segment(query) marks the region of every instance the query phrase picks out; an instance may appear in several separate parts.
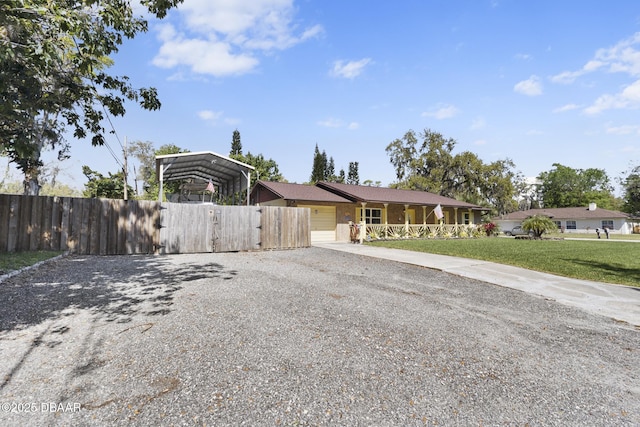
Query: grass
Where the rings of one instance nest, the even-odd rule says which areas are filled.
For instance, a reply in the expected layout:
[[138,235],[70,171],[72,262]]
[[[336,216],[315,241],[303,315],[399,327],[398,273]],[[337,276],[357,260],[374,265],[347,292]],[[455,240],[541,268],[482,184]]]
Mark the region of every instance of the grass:
[[381,241],[367,243],[374,246],[379,246],[483,260],[510,265],[572,278],[626,285],[640,288],[640,242],[621,242],[593,239],[595,240],[531,240],[507,238],[482,238],[478,239]]
[[[597,240],[597,236],[595,232],[596,231],[592,231],[588,233],[558,233],[553,235],[553,237],[559,237],[568,239],[570,238],[593,239]],[[609,233],[609,240],[631,240],[640,241],[640,234],[623,234]],[[601,232],[601,240],[606,240],[606,236],[604,232]]]
[[0,275],[9,273],[9,272],[17,270],[57,256],[63,253],[59,251],[35,251],[31,252],[20,252],[0,253]]

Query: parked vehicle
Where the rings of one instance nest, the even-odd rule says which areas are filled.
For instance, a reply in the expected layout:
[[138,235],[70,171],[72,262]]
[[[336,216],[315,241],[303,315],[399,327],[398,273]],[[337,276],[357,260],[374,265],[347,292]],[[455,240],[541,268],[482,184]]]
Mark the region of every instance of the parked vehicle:
[[521,226],[517,226],[512,229],[512,230],[508,231],[510,230],[505,231],[506,236],[525,236],[527,235],[531,237],[534,237],[534,232],[532,231],[528,231],[524,230]]

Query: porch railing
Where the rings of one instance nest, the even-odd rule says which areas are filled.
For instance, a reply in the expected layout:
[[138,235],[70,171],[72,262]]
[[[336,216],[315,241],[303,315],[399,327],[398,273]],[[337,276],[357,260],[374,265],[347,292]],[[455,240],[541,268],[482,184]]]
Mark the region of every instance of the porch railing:
[[482,234],[477,225],[457,224],[458,225],[438,224],[422,224],[418,225],[410,224],[390,224],[386,225],[382,224],[366,224],[366,235],[362,237],[368,240],[386,240],[419,238],[423,239],[430,238],[465,238],[478,237]]

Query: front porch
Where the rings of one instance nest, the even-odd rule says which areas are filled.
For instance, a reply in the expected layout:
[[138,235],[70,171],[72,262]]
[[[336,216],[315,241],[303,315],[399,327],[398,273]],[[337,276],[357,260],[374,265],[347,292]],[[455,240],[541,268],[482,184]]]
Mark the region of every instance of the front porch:
[[351,241],[353,236],[349,224],[358,224],[359,231],[364,229],[361,238],[367,240],[417,239],[440,238],[461,238],[476,237],[482,233],[475,223],[474,209],[442,206],[441,211],[441,220],[435,214],[437,206],[361,202],[359,206],[355,206],[355,221],[351,222],[351,214],[347,211],[343,217],[349,219],[344,226],[350,228],[340,233],[340,224],[338,224],[338,240],[347,240],[341,236],[349,236]]
[[412,224],[364,224],[360,223],[360,230],[363,226],[367,232],[361,237],[365,240],[383,240],[406,239],[452,238],[463,238],[478,237],[482,235],[482,231],[475,224],[422,224],[418,225]]

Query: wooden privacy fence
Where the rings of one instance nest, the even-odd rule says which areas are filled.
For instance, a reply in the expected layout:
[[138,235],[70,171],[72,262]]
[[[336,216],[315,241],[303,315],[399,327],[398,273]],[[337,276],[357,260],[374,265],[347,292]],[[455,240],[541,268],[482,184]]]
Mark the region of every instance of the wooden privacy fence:
[[157,227],[159,220],[159,203],[151,201],[129,201],[110,199],[100,199],[12,195],[0,194],[0,252],[47,250],[60,250],[80,254],[97,254],[101,255],[118,254],[153,253],[159,245]]
[[112,255],[121,254],[221,252],[253,250],[298,248],[310,246],[310,209],[299,208],[160,203],[153,201],[73,198],[12,195],[0,194],[0,252],[47,250],[61,250],[79,254]]
[[161,226],[160,237],[161,244],[160,253],[179,253],[222,252],[297,248],[310,246],[310,209],[266,206],[228,206],[193,204],[162,203],[160,219]]

